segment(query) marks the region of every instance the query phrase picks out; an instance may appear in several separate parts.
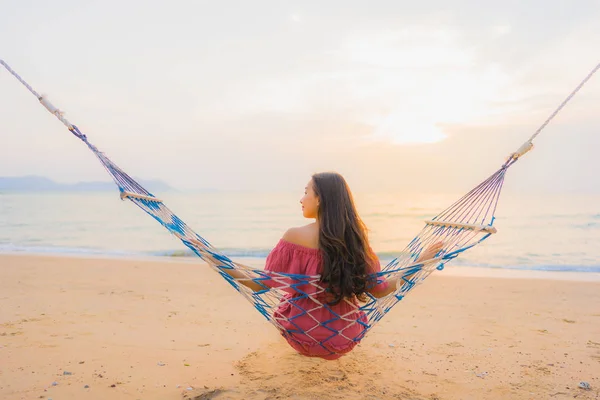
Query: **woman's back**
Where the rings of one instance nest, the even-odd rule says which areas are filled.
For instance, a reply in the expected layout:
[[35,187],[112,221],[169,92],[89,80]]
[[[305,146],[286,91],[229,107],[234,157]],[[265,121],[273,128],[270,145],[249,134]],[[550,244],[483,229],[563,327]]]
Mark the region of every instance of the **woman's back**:
[[[285,287],[286,293],[274,315],[283,335],[294,349],[307,356],[316,356],[329,359],[335,359],[352,350],[364,335],[365,327],[367,323],[366,316],[359,310],[356,298],[345,299],[335,304],[329,304],[333,298],[327,291],[327,284],[319,283]],[[321,274],[322,260],[321,251],[317,248],[309,247],[281,239],[277,245],[270,253],[267,259],[265,271],[314,276]],[[382,284],[380,289],[384,289],[386,284]]]

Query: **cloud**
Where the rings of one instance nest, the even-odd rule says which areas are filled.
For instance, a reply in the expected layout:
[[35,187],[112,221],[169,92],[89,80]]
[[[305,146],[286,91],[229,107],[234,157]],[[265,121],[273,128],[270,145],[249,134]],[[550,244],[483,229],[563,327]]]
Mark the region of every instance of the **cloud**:
[[[244,3],[235,8],[215,3],[180,2],[170,6],[149,1],[141,16],[139,7],[125,4],[114,14],[116,3],[78,4],[61,1],[32,10],[22,6],[0,16],[0,38],[17,38],[2,44],[4,55],[39,90],[46,93],[102,149],[135,175],[159,178],[179,187],[290,188],[316,170],[337,169],[350,175],[364,188],[427,187],[440,171],[452,171],[469,180],[481,175],[473,166],[486,171],[524,141],[598,60],[600,2],[582,1],[576,8],[561,2],[498,3],[493,5],[468,0],[451,6],[441,2],[381,2],[374,6],[350,2],[305,2],[299,11],[282,2],[273,2],[267,9]],[[11,174],[42,173],[63,182],[103,178],[103,172],[81,146],[12,79],[0,75],[3,145],[0,151],[0,170]],[[586,153],[595,145],[600,97],[600,80],[596,76],[546,130],[535,153],[551,152],[544,142],[560,148],[568,133],[579,139],[564,147],[560,161],[571,166],[563,171],[549,155],[531,157],[554,174],[574,173],[570,168],[598,170],[600,159]],[[74,55],[68,58],[47,43],[47,32]],[[460,178],[445,178],[441,184],[461,184]],[[536,174],[522,170],[523,180]],[[583,180],[575,179],[573,185],[588,186]],[[436,142],[415,146],[414,142]]]

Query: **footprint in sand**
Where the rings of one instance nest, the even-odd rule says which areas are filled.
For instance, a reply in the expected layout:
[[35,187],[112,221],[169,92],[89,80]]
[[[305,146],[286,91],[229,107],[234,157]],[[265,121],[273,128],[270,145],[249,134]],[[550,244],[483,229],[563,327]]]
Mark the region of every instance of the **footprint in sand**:
[[0,333],[0,336],[16,336],[21,335],[24,333],[21,331],[15,331],[17,332],[13,332],[9,333],[5,332]]
[[[337,399],[358,398],[369,399],[392,398],[428,399],[429,398],[399,384],[398,377],[384,367],[386,363],[386,355],[374,354],[359,348],[338,360],[328,361],[317,358],[309,358],[296,353],[283,342],[278,342],[265,349],[249,353],[235,365],[242,380],[241,385],[242,391],[250,397],[256,396],[260,398],[266,394],[276,393],[281,398],[320,398]],[[382,384],[382,382],[394,382],[393,385]]]
[[188,400],[208,400],[213,399],[222,394],[229,391],[219,388],[211,390],[207,389],[198,391],[194,390],[195,391],[185,392],[182,394],[182,398]]
[[593,348],[600,348],[600,343],[589,340],[588,339],[587,345],[588,347]]

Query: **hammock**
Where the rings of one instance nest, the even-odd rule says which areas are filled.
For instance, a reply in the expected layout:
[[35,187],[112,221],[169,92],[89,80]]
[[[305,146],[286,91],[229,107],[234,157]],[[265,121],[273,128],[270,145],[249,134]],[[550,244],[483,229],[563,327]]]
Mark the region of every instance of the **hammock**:
[[[442,270],[445,264],[463,252],[477,245],[496,232],[494,215],[506,173],[509,167],[533,147],[533,140],[600,67],[599,63],[522,146],[508,157],[498,170],[449,207],[430,220],[425,222],[425,226],[397,257],[372,276],[374,282],[380,283],[384,280],[397,280],[396,290],[389,295],[379,299],[368,293],[366,302],[358,306],[350,300],[345,300],[354,306],[351,312],[339,316],[325,301],[327,289],[319,283],[320,277],[267,271],[252,268],[239,264],[220,252],[179,218],[157,197],[145,189],[121,169],[89,141],[86,135],[64,117],[63,113],[51,104],[46,97],[40,95],[1,59],[1,64],[31,92],[49,112],[54,115],[95,154],[118,187],[121,199],[128,199],[151,216],[216,271],[245,298],[272,324],[287,338],[294,338],[293,334],[301,333],[332,354],[336,353],[326,344],[339,334],[349,341],[359,342],[372,327],[414,288],[436,270]],[[315,326],[310,329],[302,329],[292,320],[284,321],[276,311],[284,303],[300,311],[297,317],[312,318]],[[443,241],[443,248],[431,259],[417,261],[422,251],[430,245],[439,241]],[[329,320],[319,321],[311,315],[318,308],[326,308],[332,316]],[[299,299],[310,299],[316,306],[311,309],[302,309],[297,303]],[[326,337],[315,337],[313,331],[318,327],[323,327],[331,334]],[[245,286],[243,282],[253,282],[263,289],[255,291]],[[344,329],[335,329],[336,322],[344,321]],[[227,270],[236,270],[239,277],[234,279]],[[356,331],[356,324],[361,325],[360,334],[348,334]]]

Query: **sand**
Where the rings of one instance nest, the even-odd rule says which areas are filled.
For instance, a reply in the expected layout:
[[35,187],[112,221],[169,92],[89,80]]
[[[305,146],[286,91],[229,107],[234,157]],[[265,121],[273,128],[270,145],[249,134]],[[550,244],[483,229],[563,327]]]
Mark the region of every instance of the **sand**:
[[[390,312],[351,354],[333,362],[298,356],[254,308],[214,272],[200,262],[99,259],[50,256],[0,255],[0,398],[4,400],[50,398],[54,400],[75,399],[411,399],[600,399],[600,282],[590,274],[560,275],[542,272],[536,275],[513,273],[508,277],[486,276],[484,269],[474,276],[457,276],[451,269],[433,275]],[[589,382],[591,390],[578,388],[579,381]]]

